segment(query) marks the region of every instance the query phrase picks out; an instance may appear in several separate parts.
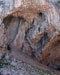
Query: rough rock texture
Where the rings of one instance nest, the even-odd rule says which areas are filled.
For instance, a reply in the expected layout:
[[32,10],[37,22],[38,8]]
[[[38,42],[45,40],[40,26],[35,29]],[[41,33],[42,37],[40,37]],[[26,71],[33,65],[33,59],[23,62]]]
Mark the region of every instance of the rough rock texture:
[[[38,0],[37,2],[37,0],[33,2],[33,0],[31,1],[27,1],[23,3],[25,5],[23,5],[18,8],[11,11],[8,15],[7,17],[7,14],[3,20],[3,22],[5,26],[5,31],[6,29],[5,34],[7,39],[6,43],[7,49],[13,50],[16,49],[18,51],[20,51],[32,57],[33,58],[34,58],[39,61],[39,62],[55,69],[60,69],[60,58],[59,60],[60,54],[60,34],[59,36],[60,32],[60,10],[58,5],[56,4],[55,6],[54,4],[56,0],[55,1],[53,0],[53,2],[54,3],[43,0]],[[2,36],[4,36],[2,32],[1,35],[2,33],[1,37],[3,40]],[[4,42],[0,39],[2,42],[2,43]],[[52,1],[52,0],[48,0],[51,1]],[[56,58],[55,56],[56,54]]]
[[38,69],[34,67],[32,67],[32,66],[25,63],[14,58],[10,56],[9,57],[9,53],[6,53],[4,58],[1,60],[0,61],[0,75],[57,75],[52,73],[53,72],[49,73],[51,72],[46,72]]

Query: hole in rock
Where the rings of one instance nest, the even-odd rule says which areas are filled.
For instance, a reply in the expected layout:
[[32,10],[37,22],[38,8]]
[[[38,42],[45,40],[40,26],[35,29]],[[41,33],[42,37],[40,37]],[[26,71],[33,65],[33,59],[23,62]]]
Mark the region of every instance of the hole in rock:
[[44,14],[41,12],[40,11],[39,16],[42,16]]
[[56,70],[60,71],[60,67],[56,69]]
[[33,51],[32,50],[31,56],[34,58],[35,57],[35,53],[37,52]]
[[10,52],[11,48],[9,44],[7,46],[7,50],[9,50]]

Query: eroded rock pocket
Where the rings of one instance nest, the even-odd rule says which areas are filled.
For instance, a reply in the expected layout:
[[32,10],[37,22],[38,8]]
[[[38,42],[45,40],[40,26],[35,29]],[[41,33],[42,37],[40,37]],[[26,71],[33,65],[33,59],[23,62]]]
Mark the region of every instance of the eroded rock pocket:
[[[26,54],[37,60],[39,62],[48,66],[52,68],[60,71],[60,66],[59,68],[60,64],[60,58],[59,60],[60,53],[60,49],[59,45],[60,47],[60,42],[55,46],[54,42],[53,44],[53,46],[50,44],[50,46],[49,46],[49,43],[54,41],[51,41],[52,35],[55,34],[55,30],[56,30],[54,26],[49,24],[48,20],[45,14],[41,12],[37,14],[39,15],[31,21],[31,23],[24,18],[25,17],[21,16],[23,17],[19,16],[16,17],[11,15],[7,17],[3,20],[3,22],[5,26],[6,32],[5,32],[7,39],[7,50],[12,50],[16,49],[17,51],[21,51],[21,52]],[[49,48],[46,52],[45,51],[47,46],[52,47],[53,48]],[[44,51],[45,53],[46,55],[44,55]],[[50,29],[51,27],[51,31]]]

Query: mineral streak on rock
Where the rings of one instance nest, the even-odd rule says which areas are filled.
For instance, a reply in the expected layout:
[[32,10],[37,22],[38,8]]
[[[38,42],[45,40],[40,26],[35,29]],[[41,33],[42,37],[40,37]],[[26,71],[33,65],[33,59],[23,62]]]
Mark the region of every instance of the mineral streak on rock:
[[[19,7],[15,9],[14,9],[8,13],[8,14],[3,17],[3,19],[4,17],[3,22],[5,26],[5,30],[6,30],[5,34],[7,38],[7,45],[8,43],[13,51],[14,47],[15,47],[17,51],[20,51],[32,57],[33,57],[41,63],[42,63],[49,66],[50,67],[57,69],[60,68],[60,67],[57,66],[60,66],[60,58],[59,60],[60,54],[60,35],[57,34],[60,34],[60,21],[59,23],[60,18],[60,14],[59,14],[60,12],[58,12],[58,6],[55,6],[52,2],[48,3],[50,2],[43,0],[35,0],[35,1],[33,0],[29,1],[25,0],[23,4]],[[4,35],[3,34],[3,30],[0,34],[1,34],[0,39],[2,42],[3,44],[3,41],[1,40]],[[48,0],[50,1],[52,0]]]

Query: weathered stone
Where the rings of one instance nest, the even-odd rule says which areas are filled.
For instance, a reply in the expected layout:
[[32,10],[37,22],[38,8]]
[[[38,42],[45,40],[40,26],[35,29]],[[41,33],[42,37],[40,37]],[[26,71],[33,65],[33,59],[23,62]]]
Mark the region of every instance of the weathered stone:
[[[59,62],[60,62],[58,58],[60,53],[60,51],[58,50],[56,50],[58,48],[56,47],[55,52],[53,48],[54,46],[54,49],[57,44],[59,48],[60,49],[59,45],[56,42],[60,41],[59,38],[60,40],[60,38],[58,34],[60,33],[60,13],[58,11],[58,7],[53,5],[57,2],[53,0],[53,3],[52,0],[47,1],[43,0],[37,0],[39,1],[35,0],[36,1],[32,0],[33,1],[24,0],[27,1],[20,6],[20,7],[15,9],[10,12],[4,17],[4,21],[3,22],[6,28],[7,44],[9,44],[12,50],[14,49],[18,51],[22,51],[21,52],[31,56],[38,60],[40,63],[50,66],[54,64],[55,67],[57,64],[57,62],[60,66]],[[58,39],[59,40],[56,40],[56,36]],[[54,56],[57,55],[57,57]],[[56,63],[53,62],[57,61],[56,62]],[[53,61],[52,59],[53,57]],[[56,61],[55,59],[56,57]]]
[[32,49],[27,41],[25,41],[22,49],[23,49],[23,52],[31,56],[32,50]]
[[5,39],[4,34],[4,24],[1,24],[0,27],[0,46],[3,46],[4,42],[4,37]]

